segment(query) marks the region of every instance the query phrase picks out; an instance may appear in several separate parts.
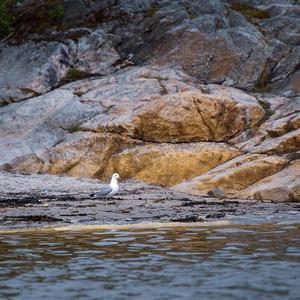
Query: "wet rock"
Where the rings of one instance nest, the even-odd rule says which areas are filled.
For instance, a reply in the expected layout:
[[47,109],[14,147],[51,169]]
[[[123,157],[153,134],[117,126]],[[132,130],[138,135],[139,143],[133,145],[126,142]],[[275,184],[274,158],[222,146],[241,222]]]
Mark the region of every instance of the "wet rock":
[[207,195],[212,197],[222,199],[226,198],[226,196],[224,192],[219,188],[215,188],[207,192]]
[[216,219],[225,217],[225,213],[223,212],[219,212],[217,213],[209,214],[204,217],[207,219]]
[[205,220],[197,215],[185,215],[187,216],[176,217],[178,218],[171,219],[171,222],[202,222]]
[[28,216],[20,215],[18,216],[6,216],[2,217],[0,222],[5,224],[12,223],[12,224],[20,222],[34,223],[38,222],[37,223],[47,222],[45,223],[60,222],[64,220],[57,218],[49,216],[39,215],[32,215]]

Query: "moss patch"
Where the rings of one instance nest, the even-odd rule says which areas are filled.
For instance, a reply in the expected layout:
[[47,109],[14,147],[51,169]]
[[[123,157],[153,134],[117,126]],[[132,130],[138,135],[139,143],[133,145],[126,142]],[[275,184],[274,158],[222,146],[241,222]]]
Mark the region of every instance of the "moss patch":
[[274,112],[269,108],[271,107],[269,103],[261,99],[256,100],[258,101],[258,102],[264,110],[267,117],[268,117],[274,114]]
[[63,83],[66,83],[75,81],[86,78],[90,76],[90,74],[79,70],[74,68],[73,68],[69,70],[67,74],[63,80]]
[[243,3],[235,3],[230,6],[231,9],[240,13],[245,16],[248,20],[259,19],[263,19],[270,18],[270,14],[266,11],[261,10],[253,6]]
[[49,9],[48,14],[49,18],[53,20],[54,21],[58,21],[63,19],[64,15],[64,9],[62,5],[57,5],[59,6],[54,6],[53,8]]
[[63,24],[63,20],[65,13],[63,5],[63,0],[32,1],[31,3],[19,5],[15,5],[25,0],[0,0],[0,35],[6,35],[11,32],[15,31],[14,37],[17,39],[21,39],[28,34],[33,33],[40,33],[45,30],[56,29],[64,29],[65,24]]
[[81,125],[74,125],[72,126],[67,129],[69,133],[74,133],[80,131],[80,130],[79,126]]
[[152,17],[159,9],[159,5],[155,4],[151,6],[147,11],[145,15],[147,17]]
[[187,13],[190,19],[194,19],[200,16],[199,12],[198,12],[193,8],[189,6],[185,6],[185,10]]
[[254,88],[254,92],[261,93],[270,93],[272,90],[271,86],[270,86],[267,84],[261,84],[263,85],[258,85]]
[[11,11],[12,7],[18,2],[22,2],[21,1],[13,0],[0,0],[0,36],[3,36],[13,32],[13,19],[14,19],[13,15]]

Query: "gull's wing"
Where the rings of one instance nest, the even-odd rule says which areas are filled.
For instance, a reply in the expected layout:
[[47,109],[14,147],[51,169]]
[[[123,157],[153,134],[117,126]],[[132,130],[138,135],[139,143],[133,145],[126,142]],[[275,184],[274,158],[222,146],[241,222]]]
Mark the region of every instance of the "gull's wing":
[[112,190],[112,188],[110,187],[106,187],[101,189],[92,196],[94,197],[98,197],[98,198],[107,196]]

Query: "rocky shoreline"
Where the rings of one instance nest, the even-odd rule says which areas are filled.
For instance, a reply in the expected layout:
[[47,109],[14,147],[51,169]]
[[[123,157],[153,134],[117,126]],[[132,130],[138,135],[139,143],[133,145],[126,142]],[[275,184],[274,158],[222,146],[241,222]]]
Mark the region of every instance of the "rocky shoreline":
[[[208,196],[211,189],[220,188],[227,198],[260,201],[300,201],[300,1],[282,0],[263,1],[259,0],[213,0],[203,1],[181,0],[123,0],[117,1],[67,0],[41,1],[25,0],[9,7],[15,31],[0,41],[0,171],[49,174],[106,180],[116,171],[125,180],[135,180],[172,189],[173,196],[179,193],[194,195],[195,199]],[[71,196],[74,192],[73,188],[65,188]]]
[[104,185],[97,180],[59,176],[0,172],[0,226],[1,230],[17,228],[29,228],[45,226],[121,224],[146,223],[150,222],[159,223],[179,222],[177,223],[209,222],[219,220],[228,220],[235,217],[258,214],[266,218],[270,215],[292,211],[300,211],[300,206],[296,203],[277,203],[254,201],[248,201],[237,199],[216,199],[208,197],[193,196],[141,182],[130,180],[121,183],[121,193],[106,202],[102,199],[93,199],[88,195]]

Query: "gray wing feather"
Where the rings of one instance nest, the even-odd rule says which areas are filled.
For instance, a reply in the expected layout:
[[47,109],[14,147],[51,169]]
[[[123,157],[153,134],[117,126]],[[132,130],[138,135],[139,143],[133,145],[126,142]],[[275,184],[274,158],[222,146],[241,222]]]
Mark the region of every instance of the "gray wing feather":
[[94,194],[94,197],[104,197],[108,195],[112,190],[112,188],[110,187],[106,187],[99,190],[99,191]]

